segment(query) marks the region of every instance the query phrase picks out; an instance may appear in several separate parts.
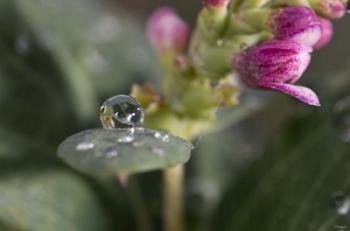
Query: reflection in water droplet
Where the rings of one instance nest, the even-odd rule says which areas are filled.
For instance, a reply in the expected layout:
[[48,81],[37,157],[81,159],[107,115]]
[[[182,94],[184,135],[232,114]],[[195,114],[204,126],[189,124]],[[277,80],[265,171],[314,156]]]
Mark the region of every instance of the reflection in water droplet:
[[349,143],[350,141],[350,96],[347,96],[336,103],[334,107],[334,121],[335,127],[339,133],[341,139],[345,142]]
[[133,97],[125,95],[119,95],[113,97],[109,99],[104,102],[100,109],[100,117],[102,124],[104,128],[125,128],[140,127],[143,125],[144,117],[143,109],[140,105]]
[[159,156],[163,156],[164,154],[164,150],[160,148],[156,147],[152,147],[152,152],[157,155]]
[[140,132],[144,132],[145,128],[144,130],[144,127],[136,127],[136,131]]
[[83,143],[79,143],[76,147],[76,150],[81,151],[86,151],[94,148],[95,145],[93,143],[89,142],[81,142]]
[[332,205],[335,209],[337,214],[342,216],[348,214],[348,213],[350,209],[350,197],[342,192],[337,192],[333,194],[331,200]]
[[108,158],[112,158],[117,156],[118,154],[118,152],[116,148],[112,147],[110,148],[108,148],[105,153],[105,156]]

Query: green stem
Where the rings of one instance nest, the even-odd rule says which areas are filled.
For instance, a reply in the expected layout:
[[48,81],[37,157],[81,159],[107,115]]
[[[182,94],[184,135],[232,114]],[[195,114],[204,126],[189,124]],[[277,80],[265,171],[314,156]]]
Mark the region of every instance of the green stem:
[[129,199],[133,212],[135,215],[137,225],[137,229],[140,231],[151,231],[152,229],[151,223],[149,218],[147,209],[138,184],[137,180],[133,177],[135,179],[130,179],[127,186],[128,195]]
[[182,165],[164,171],[164,183],[163,185],[164,189],[163,202],[164,224],[164,231],[184,231],[185,229],[183,217],[183,192],[184,166]]

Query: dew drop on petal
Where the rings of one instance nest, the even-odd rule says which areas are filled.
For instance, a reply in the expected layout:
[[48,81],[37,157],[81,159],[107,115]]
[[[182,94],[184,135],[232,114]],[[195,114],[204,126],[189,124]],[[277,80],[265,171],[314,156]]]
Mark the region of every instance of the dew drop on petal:
[[76,147],[76,150],[81,151],[85,151],[93,149],[95,146],[93,143],[89,142],[81,142],[83,143],[79,143]]
[[336,103],[334,107],[333,114],[333,118],[335,128],[337,131],[341,140],[349,144],[350,140],[350,96],[348,96],[343,98]]
[[331,198],[331,204],[334,209],[335,209],[337,214],[341,216],[347,215],[350,209],[350,197],[342,192],[337,192],[333,194]]
[[100,109],[100,117],[102,124],[104,128],[123,128],[142,127],[144,119],[144,113],[142,108],[140,105],[133,97],[125,95],[117,95],[105,101],[102,105]]

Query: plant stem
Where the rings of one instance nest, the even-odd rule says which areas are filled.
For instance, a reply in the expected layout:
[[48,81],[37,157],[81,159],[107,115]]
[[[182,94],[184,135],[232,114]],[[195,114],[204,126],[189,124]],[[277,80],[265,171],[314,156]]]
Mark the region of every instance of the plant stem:
[[163,181],[164,181],[163,188],[164,186],[163,203],[164,231],[185,231],[184,225],[183,214],[184,207],[183,209],[183,191],[184,167],[185,166],[181,165],[176,167],[168,169],[164,171]]
[[134,212],[137,223],[137,227],[139,231],[151,231],[152,229],[150,220],[146,206],[140,190],[138,180],[134,178],[135,179],[131,179],[128,183],[127,188],[129,199],[133,212]]

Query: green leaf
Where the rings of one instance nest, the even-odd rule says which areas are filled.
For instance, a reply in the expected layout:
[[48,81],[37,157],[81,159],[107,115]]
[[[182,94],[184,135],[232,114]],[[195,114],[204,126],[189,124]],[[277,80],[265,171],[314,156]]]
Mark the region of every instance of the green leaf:
[[316,231],[333,230],[336,225],[350,225],[350,221],[346,216],[342,216],[337,213],[336,208],[332,207],[331,196],[338,192],[350,193],[349,165],[350,167],[350,145],[342,142],[333,125],[332,107],[325,105],[323,110],[315,110],[307,115],[303,113],[297,117],[293,115],[289,122],[273,136],[273,141],[262,155],[239,178],[228,191],[220,205],[214,220],[213,230],[217,230],[217,226],[222,230],[266,230],[273,231],[282,230],[286,231],[305,230]]
[[26,169],[26,171],[21,171],[11,175],[2,176],[0,183],[0,227],[12,227],[8,230],[36,230],[40,231],[49,230],[65,230],[69,231],[80,230],[85,230],[89,231],[98,230],[111,230],[111,224],[108,215],[97,198],[91,187],[78,176],[65,170],[50,170],[44,171],[36,169]]
[[58,148],[58,155],[67,163],[74,168],[82,172],[95,175],[99,174],[116,175],[125,173],[129,174],[172,167],[187,162],[190,156],[192,146],[191,143],[178,137],[154,130],[141,128],[133,129],[97,129],[87,130],[76,134],[66,139]]

